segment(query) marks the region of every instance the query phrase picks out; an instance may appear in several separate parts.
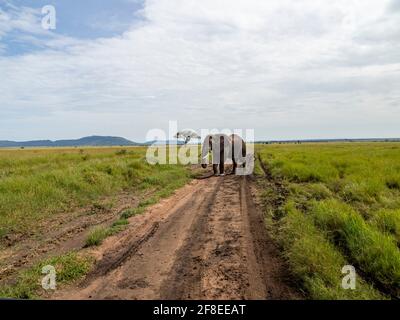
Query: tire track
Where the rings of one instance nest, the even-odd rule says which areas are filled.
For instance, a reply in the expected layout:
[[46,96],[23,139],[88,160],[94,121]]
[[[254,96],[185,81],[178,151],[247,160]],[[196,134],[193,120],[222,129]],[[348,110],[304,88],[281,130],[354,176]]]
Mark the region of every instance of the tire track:
[[121,234],[107,240],[98,250],[98,262],[92,273],[77,287],[72,287],[57,295],[57,298],[68,299],[226,299],[289,299],[298,297],[297,293],[284,282],[285,271],[276,249],[266,233],[261,213],[257,209],[253,201],[248,178],[231,175],[223,177],[215,177],[205,180],[198,180],[183,188],[170,198],[153,207],[144,214],[130,219],[130,228]]

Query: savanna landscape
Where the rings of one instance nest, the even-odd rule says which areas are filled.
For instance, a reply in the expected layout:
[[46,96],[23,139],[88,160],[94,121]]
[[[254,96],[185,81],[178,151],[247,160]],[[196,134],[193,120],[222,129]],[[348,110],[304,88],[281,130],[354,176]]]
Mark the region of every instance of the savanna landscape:
[[[255,146],[256,168],[252,176],[212,176],[210,165],[205,172],[197,165],[151,165],[146,163],[146,147],[80,148],[52,148],[0,149],[0,296],[4,298],[39,299],[395,299],[400,296],[400,144],[395,142],[343,143],[259,144]],[[42,266],[53,265],[57,272],[57,291],[45,290],[41,288]],[[355,289],[344,289],[342,268],[347,265],[354,266],[357,276]]]
[[337,317],[387,312],[400,301],[400,0],[85,0],[0,0],[0,308],[13,314],[38,308],[40,316],[80,316],[77,306],[88,307],[90,316],[131,317],[158,319],[252,319],[288,313]]

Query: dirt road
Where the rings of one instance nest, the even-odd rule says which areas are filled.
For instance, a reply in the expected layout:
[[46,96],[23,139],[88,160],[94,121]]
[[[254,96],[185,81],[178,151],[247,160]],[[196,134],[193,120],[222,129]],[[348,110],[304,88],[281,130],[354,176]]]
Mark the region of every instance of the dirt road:
[[299,297],[297,292],[287,285],[285,268],[278,256],[277,250],[266,233],[260,212],[255,206],[251,192],[251,182],[249,178],[230,175],[223,177],[215,177],[204,180],[196,180],[178,191],[171,197],[152,207],[144,214],[131,218],[129,228],[121,234],[108,239],[95,251],[98,261],[93,272],[80,284],[60,292],[56,298],[71,299],[295,299]]

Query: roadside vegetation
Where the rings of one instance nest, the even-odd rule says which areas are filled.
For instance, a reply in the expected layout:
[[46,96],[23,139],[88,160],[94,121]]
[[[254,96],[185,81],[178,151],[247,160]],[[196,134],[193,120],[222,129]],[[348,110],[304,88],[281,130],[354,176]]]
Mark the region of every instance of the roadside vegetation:
[[[264,190],[262,196],[266,209],[266,224],[281,247],[292,273],[312,299],[380,299],[400,297],[400,252],[399,248],[400,212],[400,144],[394,143],[340,143],[330,144],[272,145],[258,146],[259,166],[263,165],[268,179],[261,179],[261,184]],[[341,271],[344,265],[353,265],[357,271],[357,283],[356,290],[345,290],[341,287],[343,275]],[[258,169],[258,175],[263,174]]]
[[[157,197],[152,201],[156,201],[161,197],[169,194],[174,190],[183,185],[191,178],[189,172],[184,166],[168,165],[148,165],[145,159],[146,149],[137,147],[128,149],[118,148],[55,149],[0,150],[0,244],[6,236],[14,233],[23,234],[31,234],[39,224],[47,218],[62,212],[67,212],[72,209],[94,203],[103,197],[116,195],[122,191],[131,191],[136,195],[149,191],[156,193]],[[142,204],[138,210],[142,210],[146,205]],[[127,213],[123,218],[128,218]]]
[[43,295],[49,294],[41,287],[41,281],[45,275],[42,272],[42,268],[46,266],[52,266],[55,268],[56,276],[56,282],[57,286],[69,284],[80,279],[89,272],[89,271],[94,260],[89,257],[80,255],[74,252],[72,252],[65,255],[59,256],[44,260],[41,262],[28,269],[21,271],[14,283],[0,288],[0,297],[4,298],[25,299],[36,299]]
[[[42,227],[59,215],[71,214],[82,208],[91,207],[87,214],[91,216],[98,215],[100,222],[103,214],[111,209],[119,195],[129,193],[134,198],[142,199],[138,205],[120,213],[111,224],[101,224],[89,230],[85,240],[85,247],[100,245],[106,238],[126,229],[132,216],[143,213],[147,207],[158,202],[161,198],[166,197],[188,182],[192,176],[188,167],[181,165],[149,165],[146,160],[146,148],[137,147],[127,148],[79,148],[17,149],[0,149],[0,250],[11,252],[9,239],[18,239],[12,245],[17,248],[20,239],[28,238],[39,243],[44,235]],[[83,277],[91,268],[90,259],[72,252],[61,256],[57,256],[35,264],[16,270],[17,278],[1,279],[0,297],[28,299],[46,296],[47,292],[41,290],[40,281],[44,276],[41,272],[41,268],[46,265],[55,265],[57,273],[57,284],[61,286]],[[0,267],[6,267],[0,260]]]

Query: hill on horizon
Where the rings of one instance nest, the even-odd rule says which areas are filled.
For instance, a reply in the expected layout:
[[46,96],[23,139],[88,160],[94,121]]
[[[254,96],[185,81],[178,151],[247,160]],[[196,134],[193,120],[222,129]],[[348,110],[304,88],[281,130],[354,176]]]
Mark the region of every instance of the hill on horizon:
[[99,146],[138,146],[143,144],[130,141],[130,140],[121,137],[105,136],[89,136],[78,139],[62,140],[51,141],[53,140],[44,140],[24,141],[20,142],[12,141],[0,141],[0,147],[60,147]]
[[51,141],[53,140],[43,140],[21,141],[22,142],[4,140],[0,140],[0,148],[39,147],[85,147],[92,146],[96,147],[107,146],[139,146],[162,145],[176,144],[180,145],[185,144],[181,141],[171,140],[163,141],[159,140],[149,141],[142,143],[134,142],[122,137],[106,136],[89,136],[78,139],[60,140]]

